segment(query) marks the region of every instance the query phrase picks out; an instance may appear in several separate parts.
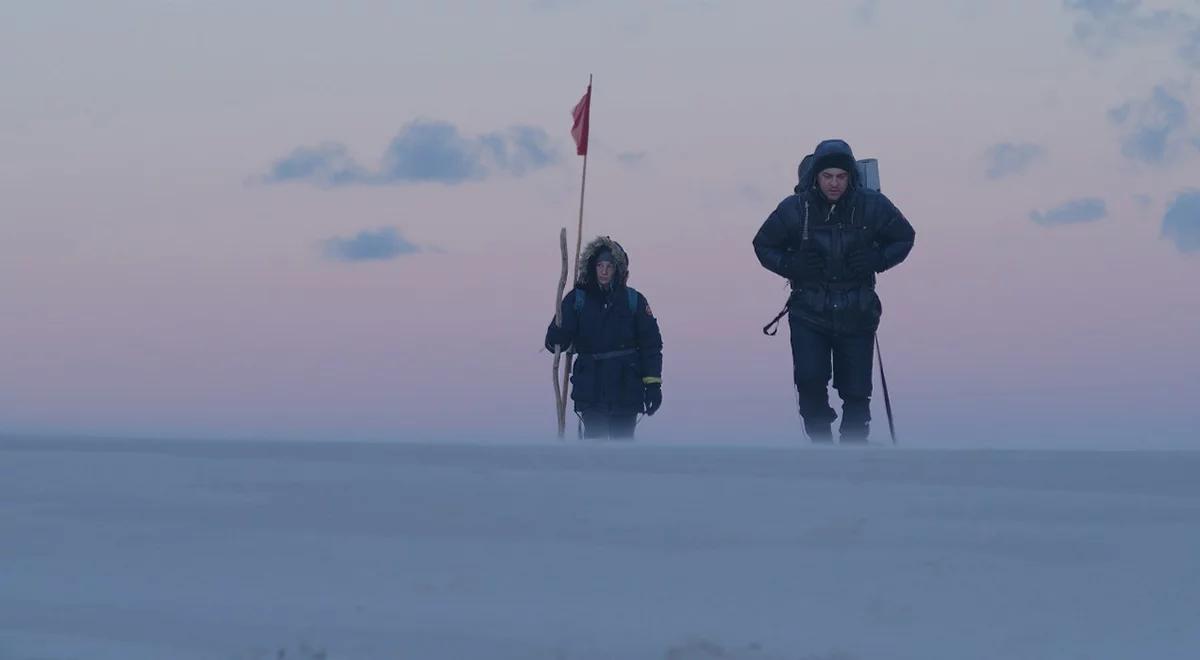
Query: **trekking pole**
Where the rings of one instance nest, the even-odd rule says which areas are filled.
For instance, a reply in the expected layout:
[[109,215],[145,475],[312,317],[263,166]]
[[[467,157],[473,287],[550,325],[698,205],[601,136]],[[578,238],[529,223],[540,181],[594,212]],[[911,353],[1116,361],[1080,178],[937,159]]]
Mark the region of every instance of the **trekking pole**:
[[893,445],[897,445],[897,440],[894,427],[894,421],[893,414],[884,368],[878,335],[876,332],[875,343],[878,357],[881,382],[884,395],[885,405],[888,421],[890,433]]

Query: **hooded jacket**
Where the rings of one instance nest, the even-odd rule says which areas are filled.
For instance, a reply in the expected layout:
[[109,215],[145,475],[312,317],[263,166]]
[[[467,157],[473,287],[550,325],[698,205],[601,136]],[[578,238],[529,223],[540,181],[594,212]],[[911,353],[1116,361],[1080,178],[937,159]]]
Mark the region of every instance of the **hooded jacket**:
[[[841,140],[827,140],[820,143],[811,156],[801,163],[795,193],[784,199],[765,221],[752,241],[756,256],[765,268],[789,279],[793,291],[788,303],[790,312],[811,328],[827,333],[848,335],[871,334],[877,329],[882,311],[881,303],[875,292],[875,274],[886,271],[905,260],[914,245],[915,229],[883,193],[863,187],[853,154],[848,144]],[[819,172],[831,166],[847,169],[851,177],[847,190],[836,203],[829,203],[815,181]],[[846,265],[847,256],[859,249],[869,250],[874,260],[874,272],[856,274]],[[813,250],[824,259],[824,268],[814,277],[801,279],[803,251]]]
[[[571,377],[571,395],[577,411],[603,410],[615,413],[642,412],[646,383],[661,382],[662,364],[662,340],[658,324],[644,296],[635,291],[636,304],[631,308],[628,286],[629,257],[620,244],[605,235],[589,241],[579,256],[581,266],[574,289],[566,295],[561,304],[562,328],[557,327],[552,319],[547,330],[545,344],[552,351],[555,344],[573,346],[577,355]],[[611,252],[616,273],[610,287],[603,288],[594,280],[597,257],[605,250]],[[583,296],[582,309],[576,310],[576,296]]]

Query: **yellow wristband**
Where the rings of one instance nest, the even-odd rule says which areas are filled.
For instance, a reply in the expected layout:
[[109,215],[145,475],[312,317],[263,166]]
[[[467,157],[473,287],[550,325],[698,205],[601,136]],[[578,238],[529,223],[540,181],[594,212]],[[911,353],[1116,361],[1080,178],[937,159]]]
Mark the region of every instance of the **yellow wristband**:
[[662,378],[660,377],[647,376],[642,379],[643,384],[662,384]]

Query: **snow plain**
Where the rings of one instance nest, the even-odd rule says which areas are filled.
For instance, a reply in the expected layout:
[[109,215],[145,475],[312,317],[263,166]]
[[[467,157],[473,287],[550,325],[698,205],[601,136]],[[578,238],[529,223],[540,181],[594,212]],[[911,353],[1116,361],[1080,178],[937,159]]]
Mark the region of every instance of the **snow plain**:
[[1015,451],[547,443],[513,444],[232,442],[0,438],[0,660],[609,660],[1192,659],[1200,657],[1200,452]]

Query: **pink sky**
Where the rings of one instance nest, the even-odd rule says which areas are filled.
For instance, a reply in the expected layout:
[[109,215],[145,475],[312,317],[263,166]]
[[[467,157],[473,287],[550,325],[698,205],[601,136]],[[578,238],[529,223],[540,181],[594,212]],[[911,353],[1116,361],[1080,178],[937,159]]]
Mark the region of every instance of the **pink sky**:
[[[0,432],[237,437],[543,437],[553,431],[548,355],[538,352],[558,276],[557,229],[575,222],[580,161],[570,150],[570,111],[593,72],[596,78],[585,234],[610,233],[632,254],[631,284],[649,296],[666,342],[663,411],[643,427],[644,438],[784,438],[797,436],[786,331],[770,340],[758,332],[786,297],[780,280],[759,267],[749,246],[755,229],[793,185],[797,160],[821,138],[842,137],[863,157],[880,158],[884,190],[919,230],[910,261],[880,278],[886,316],[880,333],[902,435],[911,445],[1184,446],[1200,424],[1200,300],[1193,291],[1200,255],[1162,236],[1164,215],[1198,182],[1200,90],[1184,27],[1200,25],[1195,3],[1145,3],[1119,9],[1028,1],[1001,7],[969,0],[830,4],[799,9],[795,3],[598,3],[539,1],[500,11],[456,2],[323,8],[314,3],[116,4],[102,11],[77,2],[0,9],[0,39],[8,89],[0,109],[0,365]],[[545,137],[526,168],[483,160],[489,171],[450,183],[380,161],[393,139],[437,122],[453,126],[468,147],[491,135],[521,154],[512,127],[530,127]],[[384,181],[329,186],[310,177],[264,182],[295,149],[333,143]],[[368,262],[330,260],[322,245],[388,227],[422,251]],[[1102,199],[1105,218],[1047,227],[1031,220],[1071,200]],[[407,167],[426,167],[445,145],[419,148],[399,143]],[[997,144],[1026,147],[1016,161],[988,161]],[[1177,12],[1165,28],[1152,19],[1165,8]],[[1161,134],[1162,150],[1144,149]]]

